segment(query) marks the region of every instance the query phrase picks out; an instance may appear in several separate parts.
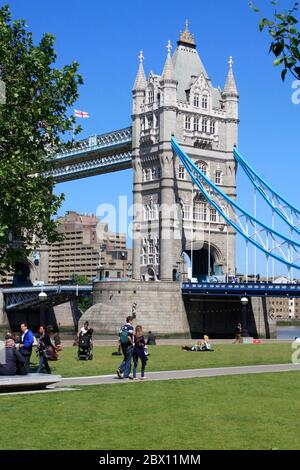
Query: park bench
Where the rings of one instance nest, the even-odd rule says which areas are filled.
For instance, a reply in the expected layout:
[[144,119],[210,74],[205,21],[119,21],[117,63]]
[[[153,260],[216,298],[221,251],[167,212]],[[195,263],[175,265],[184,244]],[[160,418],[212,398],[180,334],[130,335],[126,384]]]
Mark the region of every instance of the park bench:
[[20,375],[12,376],[0,376],[0,393],[7,392],[23,391],[34,390],[39,390],[46,389],[50,385],[58,383],[61,379],[61,375],[43,374],[39,374],[35,373],[21,376]]

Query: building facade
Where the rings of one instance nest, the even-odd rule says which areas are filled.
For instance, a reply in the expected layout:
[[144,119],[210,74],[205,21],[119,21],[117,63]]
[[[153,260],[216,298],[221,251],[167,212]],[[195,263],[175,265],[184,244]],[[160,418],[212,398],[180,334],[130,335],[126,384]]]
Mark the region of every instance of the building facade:
[[[74,274],[85,277],[91,282],[96,278],[97,274],[100,270],[105,278],[123,278],[129,276],[131,272],[130,250],[129,253],[126,246],[126,235],[123,233],[118,233],[110,232],[107,224],[102,224],[95,215],[79,214],[73,211],[68,211],[65,216],[58,218],[58,230],[63,236],[62,240],[51,245],[49,252],[49,271],[48,275],[50,284],[54,284],[65,281],[70,280]],[[98,237],[101,233],[101,239]]]
[[171,46],[169,41],[166,62],[161,76],[151,72],[146,80],[141,51],[139,67],[133,90],[132,124],[133,134],[134,205],[135,209],[133,257],[133,279],[138,280],[155,280],[170,281],[180,279],[184,255],[191,260],[192,270],[191,277],[202,279],[209,275],[234,274],[236,265],[235,234],[195,188],[180,161],[173,154],[170,141],[173,134],[184,150],[203,172],[231,198],[236,198],[236,170],[232,147],[238,143],[238,104],[239,98],[232,67],[233,62],[230,58],[228,77],[223,90],[214,87],[198,54],[194,38],[190,33],[187,26],[180,35],[175,52],[171,57]]

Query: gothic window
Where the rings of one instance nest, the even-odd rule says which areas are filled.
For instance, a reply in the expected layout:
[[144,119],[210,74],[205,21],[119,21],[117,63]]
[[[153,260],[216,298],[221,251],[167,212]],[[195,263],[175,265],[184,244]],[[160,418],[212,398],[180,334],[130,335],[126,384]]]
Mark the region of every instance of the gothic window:
[[151,104],[154,102],[154,91],[152,87],[150,90],[149,88],[148,95],[148,103]]
[[204,162],[200,162],[202,161],[196,163],[196,164],[200,170],[201,170],[204,175],[207,175],[208,171],[207,171],[208,169],[207,164]]
[[194,107],[198,107],[197,108],[199,107],[199,95],[195,94],[197,95],[194,95]]
[[155,180],[156,178],[156,168],[151,168],[151,180]]
[[148,129],[154,128],[153,127],[153,117],[151,116],[149,117],[148,118]]
[[221,183],[221,178],[222,174],[220,170],[217,170],[215,174],[215,183],[218,185],[222,184]]
[[149,238],[145,238],[143,239],[143,243],[141,261],[143,265],[154,264],[159,264],[159,246],[155,239],[154,239],[150,237]]
[[191,117],[188,115],[186,115],[185,118],[185,128],[186,130],[190,130],[191,128]]
[[178,171],[178,178],[182,180],[186,179],[185,178],[185,170],[184,166],[180,165]]
[[194,117],[194,131],[199,131],[199,117]]
[[214,120],[210,120],[210,132],[211,134],[215,134],[215,122]]
[[217,222],[217,214],[216,209],[212,208],[210,210],[210,221],[213,222]]
[[203,118],[202,121],[202,132],[206,133],[207,131],[207,126],[208,122],[206,118]]
[[202,108],[204,109],[208,109],[208,98],[205,94],[203,97],[202,95]]

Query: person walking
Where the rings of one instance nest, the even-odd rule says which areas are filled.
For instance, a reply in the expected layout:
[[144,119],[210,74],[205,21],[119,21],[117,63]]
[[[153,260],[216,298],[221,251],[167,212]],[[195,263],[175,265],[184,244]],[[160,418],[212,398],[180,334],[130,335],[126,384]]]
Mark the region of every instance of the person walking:
[[39,361],[37,369],[37,373],[41,373],[41,372],[43,368],[44,367],[47,373],[51,375],[51,370],[49,366],[48,361],[50,354],[54,354],[56,353],[56,349],[54,345],[52,343],[49,335],[46,331],[45,327],[40,325],[39,330],[39,336],[38,345],[37,352],[38,350]]
[[28,324],[24,322],[20,326],[20,327],[22,334],[19,349],[25,360],[25,367],[27,371],[28,374],[29,372],[30,359],[32,352],[32,348],[34,341],[34,339],[32,331],[28,328]]
[[144,376],[146,364],[148,359],[146,353],[146,349],[145,351],[146,345],[145,340],[143,334],[143,330],[141,325],[137,325],[135,331],[134,339],[133,356],[133,379],[135,380],[138,378],[136,377],[138,362],[140,358],[141,364],[141,380],[145,379],[145,374]]
[[130,375],[131,367],[132,356],[134,341],[134,330],[132,325],[133,319],[132,315],[126,318],[126,322],[121,328],[119,334],[121,348],[124,358],[122,362],[117,370],[117,374],[120,379],[131,379]]

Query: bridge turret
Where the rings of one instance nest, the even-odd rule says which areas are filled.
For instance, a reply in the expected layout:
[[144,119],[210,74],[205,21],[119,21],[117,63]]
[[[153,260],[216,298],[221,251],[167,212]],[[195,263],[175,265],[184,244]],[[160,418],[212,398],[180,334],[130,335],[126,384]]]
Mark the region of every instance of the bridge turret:
[[228,152],[232,152],[234,147],[238,142],[238,125],[239,121],[238,116],[238,112],[239,96],[233,72],[233,60],[231,56],[229,59],[229,69],[227,78],[223,93],[223,97],[225,105],[226,115],[228,120],[227,124],[226,139],[226,149]]
[[143,54],[140,50],[139,61],[139,66],[138,71],[132,92],[133,101],[132,114],[132,155],[133,177],[133,198],[134,208],[133,231],[133,280],[141,280],[140,265],[141,239],[140,233],[141,229],[142,186],[142,171],[140,157],[140,139],[142,124],[142,109],[145,99],[145,92],[147,84],[143,64]]

